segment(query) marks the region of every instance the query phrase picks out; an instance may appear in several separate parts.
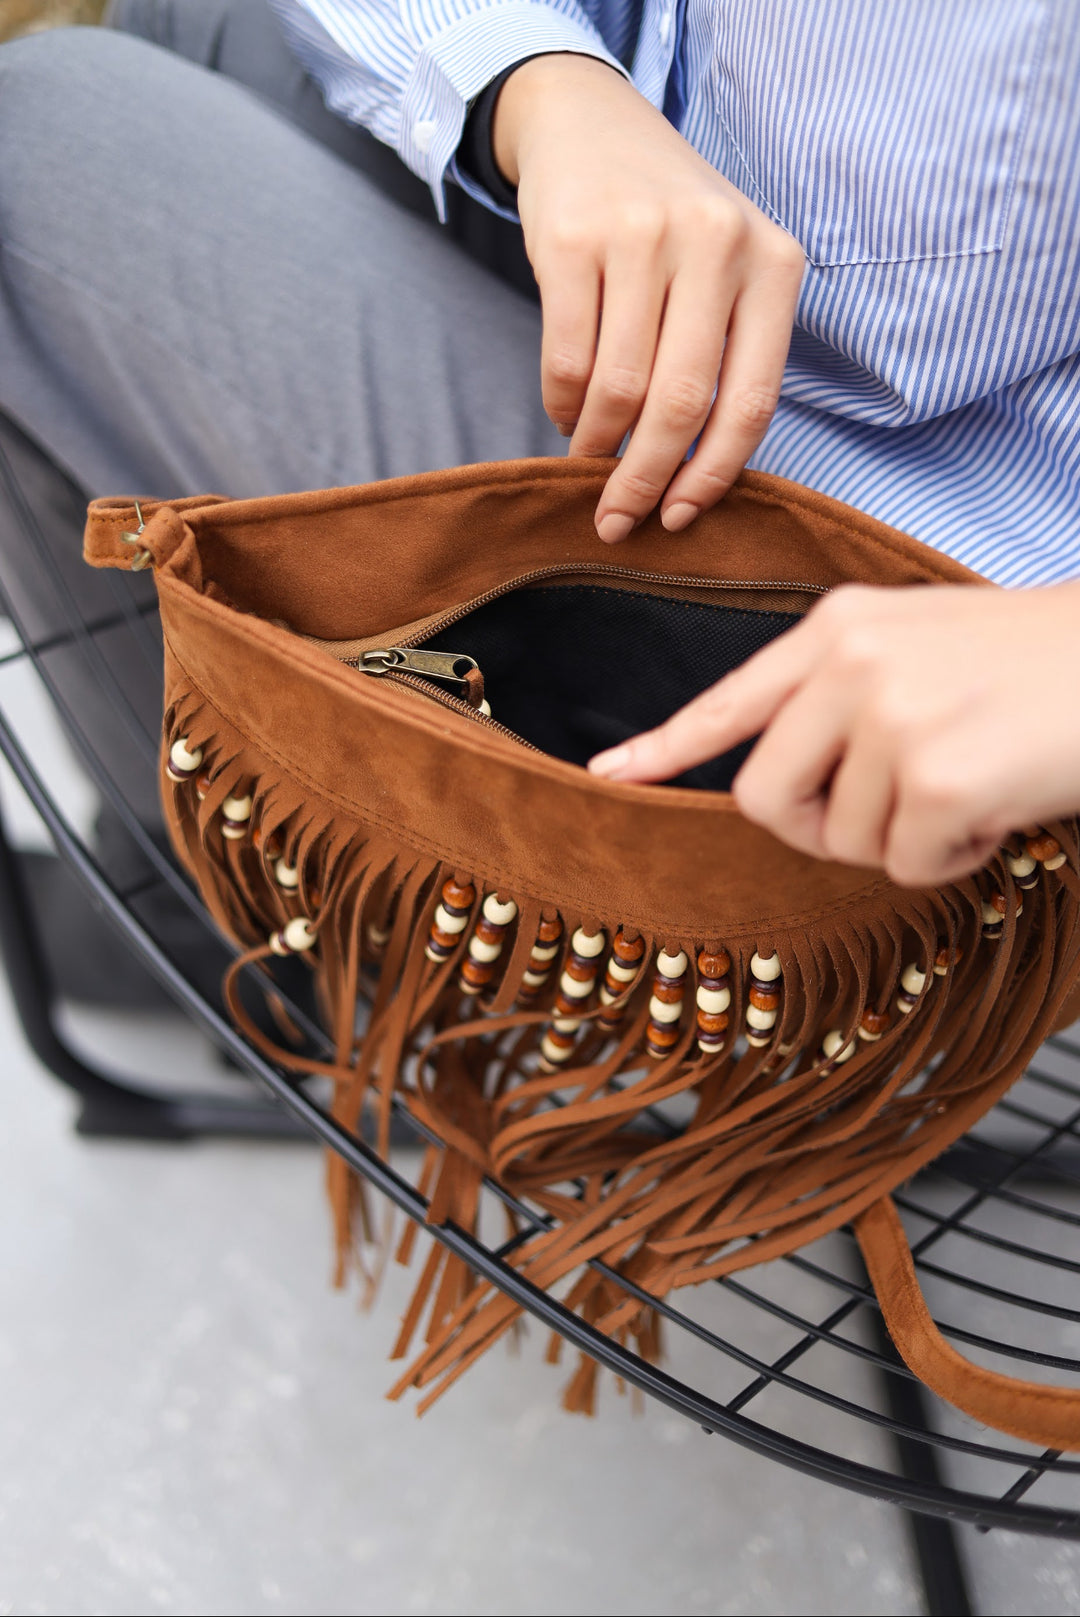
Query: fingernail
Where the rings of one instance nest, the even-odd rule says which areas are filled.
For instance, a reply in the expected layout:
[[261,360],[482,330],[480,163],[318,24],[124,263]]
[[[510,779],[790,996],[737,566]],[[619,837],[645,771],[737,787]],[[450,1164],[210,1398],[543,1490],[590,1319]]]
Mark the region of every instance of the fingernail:
[[611,513],[597,522],[597,531],[602,541],[608,544],[616,543],[625,539],[632,531],[635,525],[634,517],[620,513]]
[[560,435],[566,438],[572,437],[575,430],[575,423],[568,423],[556,422],[555,425]]
[[677,501],[661,512],[661,520],[665,529],[670,532],[676,532],[682,530],[699,515],[700,507],[688,501]]
[[591,773],[609,778],[617,776],[621,770],[629,765],[631,758],[631,749],[626,746],[621,746],[597,755],[589,761],[588,768]]

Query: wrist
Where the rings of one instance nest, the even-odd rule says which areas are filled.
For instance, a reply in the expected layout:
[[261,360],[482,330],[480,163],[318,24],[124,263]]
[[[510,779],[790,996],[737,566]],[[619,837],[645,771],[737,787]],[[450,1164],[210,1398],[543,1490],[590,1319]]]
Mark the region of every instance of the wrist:
[[603,60],[587,55],[563,51],[534,56],[524,61],[509,75],[500,92],[492,115],[491,130],[492,153],[498,170],[509,185],[516,188],[520,178],[520,155],[536,113],[553,95],[566,91],[588,97],[599,84],[621,76]]

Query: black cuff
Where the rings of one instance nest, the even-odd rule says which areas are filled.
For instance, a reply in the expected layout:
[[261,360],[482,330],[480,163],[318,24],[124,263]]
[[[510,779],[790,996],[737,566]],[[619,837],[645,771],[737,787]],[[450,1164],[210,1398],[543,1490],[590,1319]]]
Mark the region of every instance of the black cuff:
[[507,79],[523,63],[519,61],[506,68],[478,95],[469,112],[457,153],[458,168],[467,177],[485,189],[497,205],[509,211],[517,211],[517,190],[504,178],[495,161],[492,144],[492,125],[496,101]]

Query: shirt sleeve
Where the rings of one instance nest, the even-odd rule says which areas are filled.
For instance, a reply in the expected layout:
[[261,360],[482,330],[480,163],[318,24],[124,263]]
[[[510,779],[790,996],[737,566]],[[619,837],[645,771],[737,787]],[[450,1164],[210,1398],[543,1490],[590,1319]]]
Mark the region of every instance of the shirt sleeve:
[[445,184],[448,171],[491,208],[508,211],[473,181],[451,170],[471,101],[506,69],[533,55],[566,51],[600,58],[625,76],[625,71],[577,0],[270,0],[295,54],[321,88],[330,110],[363,126],[397,151],[403,162],[430,185],[440,218],[445,218]]

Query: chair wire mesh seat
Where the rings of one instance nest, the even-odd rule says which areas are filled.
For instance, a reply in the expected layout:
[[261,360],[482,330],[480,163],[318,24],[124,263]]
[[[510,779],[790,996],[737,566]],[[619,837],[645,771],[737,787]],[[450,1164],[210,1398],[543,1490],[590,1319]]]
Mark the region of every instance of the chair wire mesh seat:
[[[135,968],[149,973],[253,1083],[240,1100],[139,1088],[89,1064],[67,1044],[57,1018],[58,996],[17,857],[0,822],[0,944],[27,1039],[43,1062],[81,1097],[80,1133],[180,1139],[202,1134],[311,1137],[331,1148],[411,1219],[423,1222],[428,1204],[409,1179],[407,1151],[389,1165],[329,1116],[318,1082],[300,1080],[267,1061],[232,1027],[212,993],[175,959],[162,917],[181,914],[204,940],[208,960],[227,959],[220,937],[163,843],[153,802],[160,723],[160,637],[152,580],[146,575],[89,572],[74,553],[70,529],[36,499],[6,438],[0,434],[0,509],[22,546],[0,578],[16,639],[0,663],[0,748],[78,884],[123,936]],[[511,1248],[546,1222],[536,1209],[489,1182],[488,1199],[511,1206],[523,1232],[506,1244],[504,1221],[489,1218],[491,1239],[447,1225],[430,1232],[531,1314],[628,1383],[697,1424],[810,1476],[894,1503],[909,1511],[930,1613],[972,1610],[950,1520],[1034,1534],[1080,1539],[1080,1460],[1007,1439],[954,1412],[927,1392],[895,1356],[849,1231],[840,1232],[796,1254],[662,1301],[604,1269],[625,1291],[656,1306],[666,1326],[667,1358],[658,1369],[600,1333],[530,1283],[505,1261]],[[1080,1043],[1074,1031],[1051,1039],[1015,1088],[975,1130],[896,1196],[929,1301],[944,1335],[979,1361],[1024,1377],[1061,1381],[1080,1372],[1080,1309],[1070,1305],[1080,1260]],[[9,692],[8,676],[30,669],[47,692],[93,785],[137,855],[118,876],[47,780]],[[315,1046],[323,1039],[302,1006],[288,1007]],[[399,1103],[400,1124],[431,1140]],[[652,1125],[663,1131],[678,1124],[657,1114]],[[146,782],[141,801],[130,782]]]

